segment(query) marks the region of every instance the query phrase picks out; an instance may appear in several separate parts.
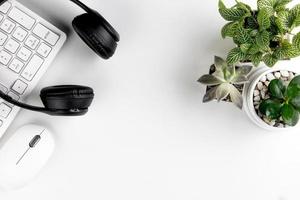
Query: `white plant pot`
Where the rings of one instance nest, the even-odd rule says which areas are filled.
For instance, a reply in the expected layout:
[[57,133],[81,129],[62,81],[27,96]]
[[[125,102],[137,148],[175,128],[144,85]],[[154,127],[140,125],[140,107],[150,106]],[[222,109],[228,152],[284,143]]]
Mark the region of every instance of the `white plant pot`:
[[271,68],[262,65],[259,67],[254,69],[252,73],[251,73],[249,77],[249,81],[245,86],[243,92],[243,109],[250,119],[258,126],[266,130],[273,131],[280,131],[289,129],[291,128],[279,128],[271,126],[265,122],[257,115],[253,101],[254,99],[254,91],[258,82],[259,82],[262,77],[270,73],[281,70],[285,70],[293,72],[299,74],[300,70],[299,71],[300,65],[298,61],[298,65],[296,61],[288,60],[290,61],[279,61],[276,65],[275,67]]

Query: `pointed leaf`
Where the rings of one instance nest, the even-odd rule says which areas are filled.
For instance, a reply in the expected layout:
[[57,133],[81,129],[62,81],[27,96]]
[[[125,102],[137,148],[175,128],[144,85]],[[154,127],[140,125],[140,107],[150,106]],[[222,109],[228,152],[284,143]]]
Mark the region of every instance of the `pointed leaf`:
[[242,66],[237,68],[236,70],[236,74],[239,75],[247,76],[252,70],[254,68],[250,65],[244,65]]
[[236,21],[241,20],[246,13],[244,10],[235,8],[223,8],[219,9],[219,11],[220,14],[225,20],[230,21]]
[[237,85],[242,84],[244,84],[248,82],[248,78],[246,76],[242,75],[238,76],[237,76],[232,79],[232,83]]
[[275,0],[258,0],[257,2],[259,10],[265,9],[268,13],[269,16],[273,15],[274,11]]
[[295,36],[293,38],[293,44],[299,51],[300,49],[300,32]]
[[252,62],[254,65],[254,66],[258,66],[262,60],[263,54],[259,52],[260,53],[253,54],[255,55],[250,55],[250,58]]
[[216,99],[219,101],[223,100],[229,95],[230,89],[230,84],[228,83],[224,83],[222,84],[218,86],[217,85],[216,94]]
[[203,99],[203,103],[206,103],[211,101],[215,99],[216,99],[216,91],[217,87],[212,87],[214,88],[209,89],[205,95],[204,95]]
[[241,44],[248,44],[246,43],[250,44],[248,43],[252,44],[253,42],[252,38],[251,37],[250,32],[249,32],[241,26],[237,26],[236,33],[235,33],[237,41]]
[[237,88],[234,85],[230,85],[230,98],[233,103],[239,108],[242,109],[243,105],[243,99],[241,94]]
[[215,55],[214,61],[214,65],[217,71],[218,70],[222,70],[226,68],[227,67],[227,63],[226,62],[223,58],[216,56]]
[[202,84],[210,86],[218,85],[224,82],[225,81],[223,81],[216,77],[212,75],[206,74],[208,75],[204,75],[197,81],[200,82]]
[[252,44],[242,44],[240,47],[241,51],[246,54],[248,51],[252,46]]

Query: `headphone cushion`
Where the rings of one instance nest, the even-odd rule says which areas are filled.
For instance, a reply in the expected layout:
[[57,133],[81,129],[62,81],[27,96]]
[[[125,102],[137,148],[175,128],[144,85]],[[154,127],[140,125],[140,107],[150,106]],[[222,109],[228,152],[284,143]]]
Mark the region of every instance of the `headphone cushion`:
[[53,86],[42,89],[40,96],[45,107],[51,110],[63,110],[80,109],[84,109],[88,108],[91,104],[94,97],[94,93],[92,88],[83,86],[71,85],[63,85],[59,86]]
[[115,36],[109,29],[108,31],[108,26],[104,23],[109,23],[107,22],[102,20],[101,18],[94,14],[89,13],[85,13],[76,17],[75,17],[72,23],[73,27],[76,32],[84,42],[100,56],[105,59],[109,59],[114,54],[117,47],[117,41],[115,40]]

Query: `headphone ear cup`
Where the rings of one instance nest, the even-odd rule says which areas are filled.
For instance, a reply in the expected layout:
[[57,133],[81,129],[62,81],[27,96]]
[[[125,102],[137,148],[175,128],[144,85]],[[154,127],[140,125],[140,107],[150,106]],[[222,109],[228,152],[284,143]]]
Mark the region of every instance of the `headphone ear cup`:
[[96,53],[101,57],[105,59],[109,59],[114,54],[117,47],[118,35],[116,31],[112,28],[106,20],[96,14],[92,13],[85,13],[77,17],[76,16],[72,22],[73,27],[76,32],[85,43]]
[[60,86],[55,86],[44,88],[41,92],[40,96],[42,101],[44,105],[47,109],[55,111],[56,110],[64,110],[68,111],[69,110],[75,109],[79,110],[86,109],[90,106],[94,97],[93,89],[88,87],[83,86],[67,85],[64,85]]

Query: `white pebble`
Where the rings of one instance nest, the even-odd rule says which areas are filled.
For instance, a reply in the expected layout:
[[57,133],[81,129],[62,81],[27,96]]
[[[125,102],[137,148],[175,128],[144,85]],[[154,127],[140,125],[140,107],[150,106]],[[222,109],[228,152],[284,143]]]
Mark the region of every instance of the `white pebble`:
[[266,93],[265,91],[262,91],[260,92],[262,99],[265,99]]
[[267,86],[263,86],[262,91],[267,92],[268,91],[268,87]]
[[273,75],[278,79],[281,77],[281,73],[279,72],[277,72]]
[[260,104],[260,102],[254,101],[253,105],[254,103],[254,106],[256,106]]
[[263,89],[263,83],[262,82],[258,82],[257,87],[260,91],[261,90]]
[[274,75],[271,73],[269,74],[267,74],[267,80],[271,81],[275,79]]
[[268,123],[270,126],[274,126],[276,123],[274,120]]
[[256,96],[255,98],[254,96],[254,101],[259,102],[261,100],[260,96]]
[[263,82],[265,82],[267,79],[268,78],[264,75],[265,76],[261,77],[260,81]]
[[289,77],[289,72],[285,70],[284,71],[280,71],[281,75],[284,77]]
[[270,82],[268,81],[266,81],[265,84],[267,87],[269,86]]
[[254,96],[258,96],[260,94],[259,90],[254,90]]

